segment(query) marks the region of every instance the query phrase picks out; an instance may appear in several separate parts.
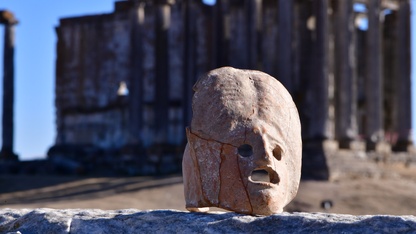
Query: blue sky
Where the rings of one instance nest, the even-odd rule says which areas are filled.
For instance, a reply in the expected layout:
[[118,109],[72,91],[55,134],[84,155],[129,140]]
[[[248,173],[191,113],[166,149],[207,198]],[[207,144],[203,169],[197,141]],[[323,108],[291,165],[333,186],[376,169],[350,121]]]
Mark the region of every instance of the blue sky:
[[[107,13],[112,11],[115,0],[39,0],[35,1],[25,0],[1,0],[0,9],[7,9],[13,12],[20,22],[16,29],[15,76],[15,151],[21,160],[26,160],[45,156],[49,147],[53,145],[55,136],[54,80],[55,76],[55,63],[56,55],[55,51],[56,39],[55,28],[59,22],[59,18],[89,14]],[[414,58],[412,62],[412,112],[415,113],[416,107],[415,79],[416,65],[416,23],[416,17],[412,14],[412,43],[412,54]],[[3,27],[0,27],[0,80],[2,79]],[[413,126],[416,126],[416,114],[413,114]],[[2,82],[0,82],[0,95],[2,95]],[[412,0],[412,6],[416,5],[416,0]],[[211,3],[214,0],[206,0]],[[0,108],[2,103],[0,98]]]
[[[34,1],[28,0],[1,0],[0,9],[8,9],[14,13],[19,22],[16,29],[15,72],[15,139],[14,143],[15,151],[22,160],[45,156],[49,147],[53,145],[55,136],[54,80],[55,79],[56,39],[55,28],[59,23],[59,18],[89,14],[106,13],[113,11],[114,0],[38,0]],[[0,72],[2,81],[3,27],[0,27],[0,62]]]

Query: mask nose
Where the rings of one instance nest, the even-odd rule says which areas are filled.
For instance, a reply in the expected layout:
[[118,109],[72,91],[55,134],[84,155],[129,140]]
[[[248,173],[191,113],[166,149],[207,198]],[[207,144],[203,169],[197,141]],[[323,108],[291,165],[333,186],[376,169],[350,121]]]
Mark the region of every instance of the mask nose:
[[267,134],[263,134],[258,130],[255,129],[247,135],[247,141],[243,144],[238,147],[238,153],[241,157],[249,159],[260,166],[269,165],[275,160],[280,161],[282,156],[282,152],[281,148],[277,145],[272,145],[268,139]]
[[270,152],[266,151],[267,150],[263,147],[259,147],[255,149],[249,144],[243,144],[238,147],[238,154],[243,157],[246,158],[254,157],[253,160],[260,160],[269,162],[273,156],[274,155]]
[[272,162],[273,158],[273,154],[265,149],[264,148],[263,152],[260,157],[260,160],[265,163],[270,164]]
[[258,148],[257,151],[254,152],[253,160],[258,167],[266,166],[267,165],[271,165],[273,159],[273,155],[271,151],[270,153],[265,147],[260,147],[262,148]]
[[280,147],[278,146],[273,147],[275,148],[267,147],[267,144],[264,144],[258,151],[260,152],[254,152],[255,156],[256,155],[254,160],[259,161],[259,163],[269,165],[275,161],[281,161],[282,159],[282,151]]

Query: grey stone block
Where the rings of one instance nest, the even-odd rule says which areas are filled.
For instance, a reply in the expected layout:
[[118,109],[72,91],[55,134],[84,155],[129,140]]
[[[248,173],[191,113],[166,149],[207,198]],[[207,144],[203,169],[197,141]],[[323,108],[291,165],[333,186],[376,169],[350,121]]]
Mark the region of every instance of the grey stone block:
[[125,210],[100,210],[96,209],[86,210],[75,209],[69,210],[39,209],[32,210],[24,209],[1,209],[0,214],[0,233],[20,233],[25,234],[48,233],[64,233],[79,234],[110,233],[358,233],[362,234],[369,233],[416,233],[416,216],[397,216],[375,215],[358,216],[339,214],[313,213],[284,213],[268,216],[257,216],[243,215],[230,212],[194,213],[172,210],[154,210],[144,211],[131,209]]

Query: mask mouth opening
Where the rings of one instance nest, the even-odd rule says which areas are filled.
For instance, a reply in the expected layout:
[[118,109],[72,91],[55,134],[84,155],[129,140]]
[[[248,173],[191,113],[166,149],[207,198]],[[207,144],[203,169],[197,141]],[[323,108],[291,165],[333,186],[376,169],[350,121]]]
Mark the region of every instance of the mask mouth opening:
[[270,168],[261,168],[253,170],[249,178],[251,182],[258,183],[278,184],[279,184],[280,180],[279,176],[278,175],[275,171]]

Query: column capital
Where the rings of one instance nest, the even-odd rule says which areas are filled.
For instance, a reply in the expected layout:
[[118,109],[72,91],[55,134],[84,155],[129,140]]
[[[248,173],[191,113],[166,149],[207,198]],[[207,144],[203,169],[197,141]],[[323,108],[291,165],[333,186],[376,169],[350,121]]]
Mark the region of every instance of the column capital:
[[174,5],[176,2],[176,0],[128,0],[129,2],[133,2],[135,4],[146,3],[150,3],[148,4],[152,3],[156,5]]
[[176,1],[174,0],[156,0],[155,3],[155,4],[164,5],[172,5],[176,3]]
[[18,22],[13,13],[7,10],[1,10],[0,13],[0,24],[10,25],[14,25],[18,23]]

